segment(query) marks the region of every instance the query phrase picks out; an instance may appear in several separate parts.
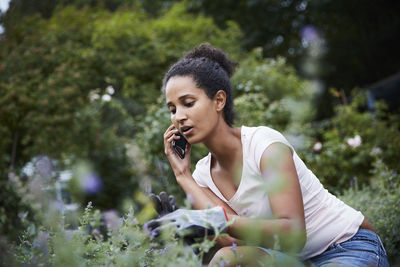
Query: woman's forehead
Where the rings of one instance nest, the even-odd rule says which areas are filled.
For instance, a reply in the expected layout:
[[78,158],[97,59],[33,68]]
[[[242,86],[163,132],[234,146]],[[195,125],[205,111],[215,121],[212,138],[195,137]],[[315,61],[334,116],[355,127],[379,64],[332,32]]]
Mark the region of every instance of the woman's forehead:
[[183,96],[187,95],[200,96],[203,94],[205,94],[204,90],[197,87],[195,82],[192,77],[188,76],[176,76],[174,77],[170,78],[165,87],[165,91],[166,99],[167,103],[171,101],[177,101]]

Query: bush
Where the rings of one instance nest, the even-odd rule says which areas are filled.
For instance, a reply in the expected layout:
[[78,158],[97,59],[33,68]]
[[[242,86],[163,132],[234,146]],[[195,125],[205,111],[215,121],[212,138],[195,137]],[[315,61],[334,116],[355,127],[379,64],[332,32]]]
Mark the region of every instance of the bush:
[[[202,256],[216,243],[207,239],[193,246],[200,248],[200,253],[196,255],[191,247],[183,244],[181,240],[176,238],[174,230],[163,233],[162,237],[158,239],[152,239],[148,233],[144,231],[134,215],[133,209],[122,218],[114,216],[108,216],[102,223],[99,210],[94,210],[90,201],[81,217],[79,227],[74,230],[64,230],[63,218],[56,215],[51,219],[47,220],[49,224],[43,225],[36,235],[23,234],[21,245],[14,247],[16,259],[20,264],[27,264],[55,266],[171,266],[201,266]],[[100,232],[100,226],[107,226],[106,232]],[[9,257],[8,262],[14,262]]]
[[[234,55],[238,55],[241,32],[237,25],[231,22],[226,30],[219,29],[212,19],[187,13],[183,3],[175,5],[155,18],[145,13],[138,2],[112,12],[101,7],[86,7],[78,9],[71,6],[60,5],[47,20],[36,16],[28,16],[20,21],[10,34],[0,41],[0,136],[0,165],[1,175],[6,175],[9,166],[18,170],[37,155],[46,155],[60,162],[71,168],[81,161],[87,162],[104,183],[102,194],[79,198],[86,204],[89,197],[102,209],[119,206],[124,198],[129,198],[141,182],[141,177],[135,172],[140,166],[131,167],[125,146],[138,132],[142,132],[149,126],[144,123],[148,107],[154,103],[159,95],[162,77],[167,68],[186,51],[205,41],[224,48]],[[162,138],[162,129],[157,137]]]
[[266,125],[281,131],[289,130],[295,124],[300,124],[311,119],[313,115],[311,102],[316,91],[315,86],[310,82],[300,78],[296,73],[293,67],[287,64],[285,58],[279,57],[275,59],[263,59],[261,49],[255,49],[241,60],[238,68],[235,74],[232,78],[232,83],[235,94],[235,107],[238,111],[239,119],[235,125],[244,124],[248,126],[253,126]]
[[306,123],[303,127],[307,141],[307,145],[299,152],[309,168],[313,171],[329,190],[337,193],[355,183],[357,183],[361,186],[369,184],[372,178],[371,172],[377,156],[393,171],[400,172],[400,167],[398,163],[400,156],[400,144],[399,123],[398,116],[388,114],[383,103],[379,103],[376,107],[375,113],[363,111],[363,107],[365,107],[366,95],[358,91],[355,91],[351,104],[338,106],[334,117],[311,125]]
[[398,173],[389,169],[381,160],[377,160],[372,171],[372,181],[370,186],[365,186],[360,189],[356,187],[347,190],[339,197],[345,202],[356,209],[361,211],[364,215],[373,225],[377,233],[383,242],[390,261],[393,266],[400,264],[400,205],[400,188],[399,184],[400,178]]

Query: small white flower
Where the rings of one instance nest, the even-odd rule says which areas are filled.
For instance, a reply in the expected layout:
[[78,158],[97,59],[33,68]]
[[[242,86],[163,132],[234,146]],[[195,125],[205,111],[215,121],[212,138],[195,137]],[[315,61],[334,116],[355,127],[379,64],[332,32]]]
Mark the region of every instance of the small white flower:
[[107,94],[112,95],[114,94],[115,90],[112,85],[108,85],[110,86],[107,86],[106,91]]
[[72,172],[68,170],[64,170],[66,171],[61,171],[59,174],[59,180],[62,182],[68,182],[72,177]]
[[102,100],[106,102],[109,102],[111,100],[111,96],[107,94],[105,94],[102,96]]
[[355,148],[361,145],[362,141],[361,137],[358,135],[357,135],[353,138],[348,138],[347,140],[347,144],[352,147]]
[[90,93],[89,99],[90,97],[90,101],[94,101],[100,98],[100,95],[96,93],[92,93],[91,95]]
[[317,152],[321,151],[322,147],[322,143],[320,142],[316,142],[313,147],[313,151]]

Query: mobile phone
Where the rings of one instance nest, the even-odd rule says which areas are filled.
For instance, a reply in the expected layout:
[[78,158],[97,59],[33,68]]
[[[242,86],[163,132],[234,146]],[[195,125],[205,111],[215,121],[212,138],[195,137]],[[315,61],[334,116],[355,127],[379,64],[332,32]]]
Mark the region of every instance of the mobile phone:
[[172,143],[172,145],[175,151],[182,160],[185,157],[185,153],[187,141],[183,136],[181,133],[175,134],[181,137],[180,138],[179,140],[174,140]]

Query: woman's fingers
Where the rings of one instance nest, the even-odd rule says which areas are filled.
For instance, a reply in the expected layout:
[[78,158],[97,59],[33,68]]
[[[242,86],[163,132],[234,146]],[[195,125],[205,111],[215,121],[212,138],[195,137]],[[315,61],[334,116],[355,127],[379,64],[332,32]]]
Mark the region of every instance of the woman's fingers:
[[167,129],[164,134],[165,135],[166,134],[174,128],[176,127],[172,124],[167,128]]
[[[178,132],[178,130],[173,128],[172,125],[167,129],[170,129],[166,131],[164,135],[164,140],[169,141],[167,142],[171,142],[175,139],[178,140],[179,138],[179,136],[175,134],[179,133]],[[171,128],[170,130],[171,126],[172,128],[172,130]]]
[[178,131],[179,130],[175,129],[174,125],[170,125],[167,129],[164,134],[164,138],[168,138],[171,134],[177,133]]

